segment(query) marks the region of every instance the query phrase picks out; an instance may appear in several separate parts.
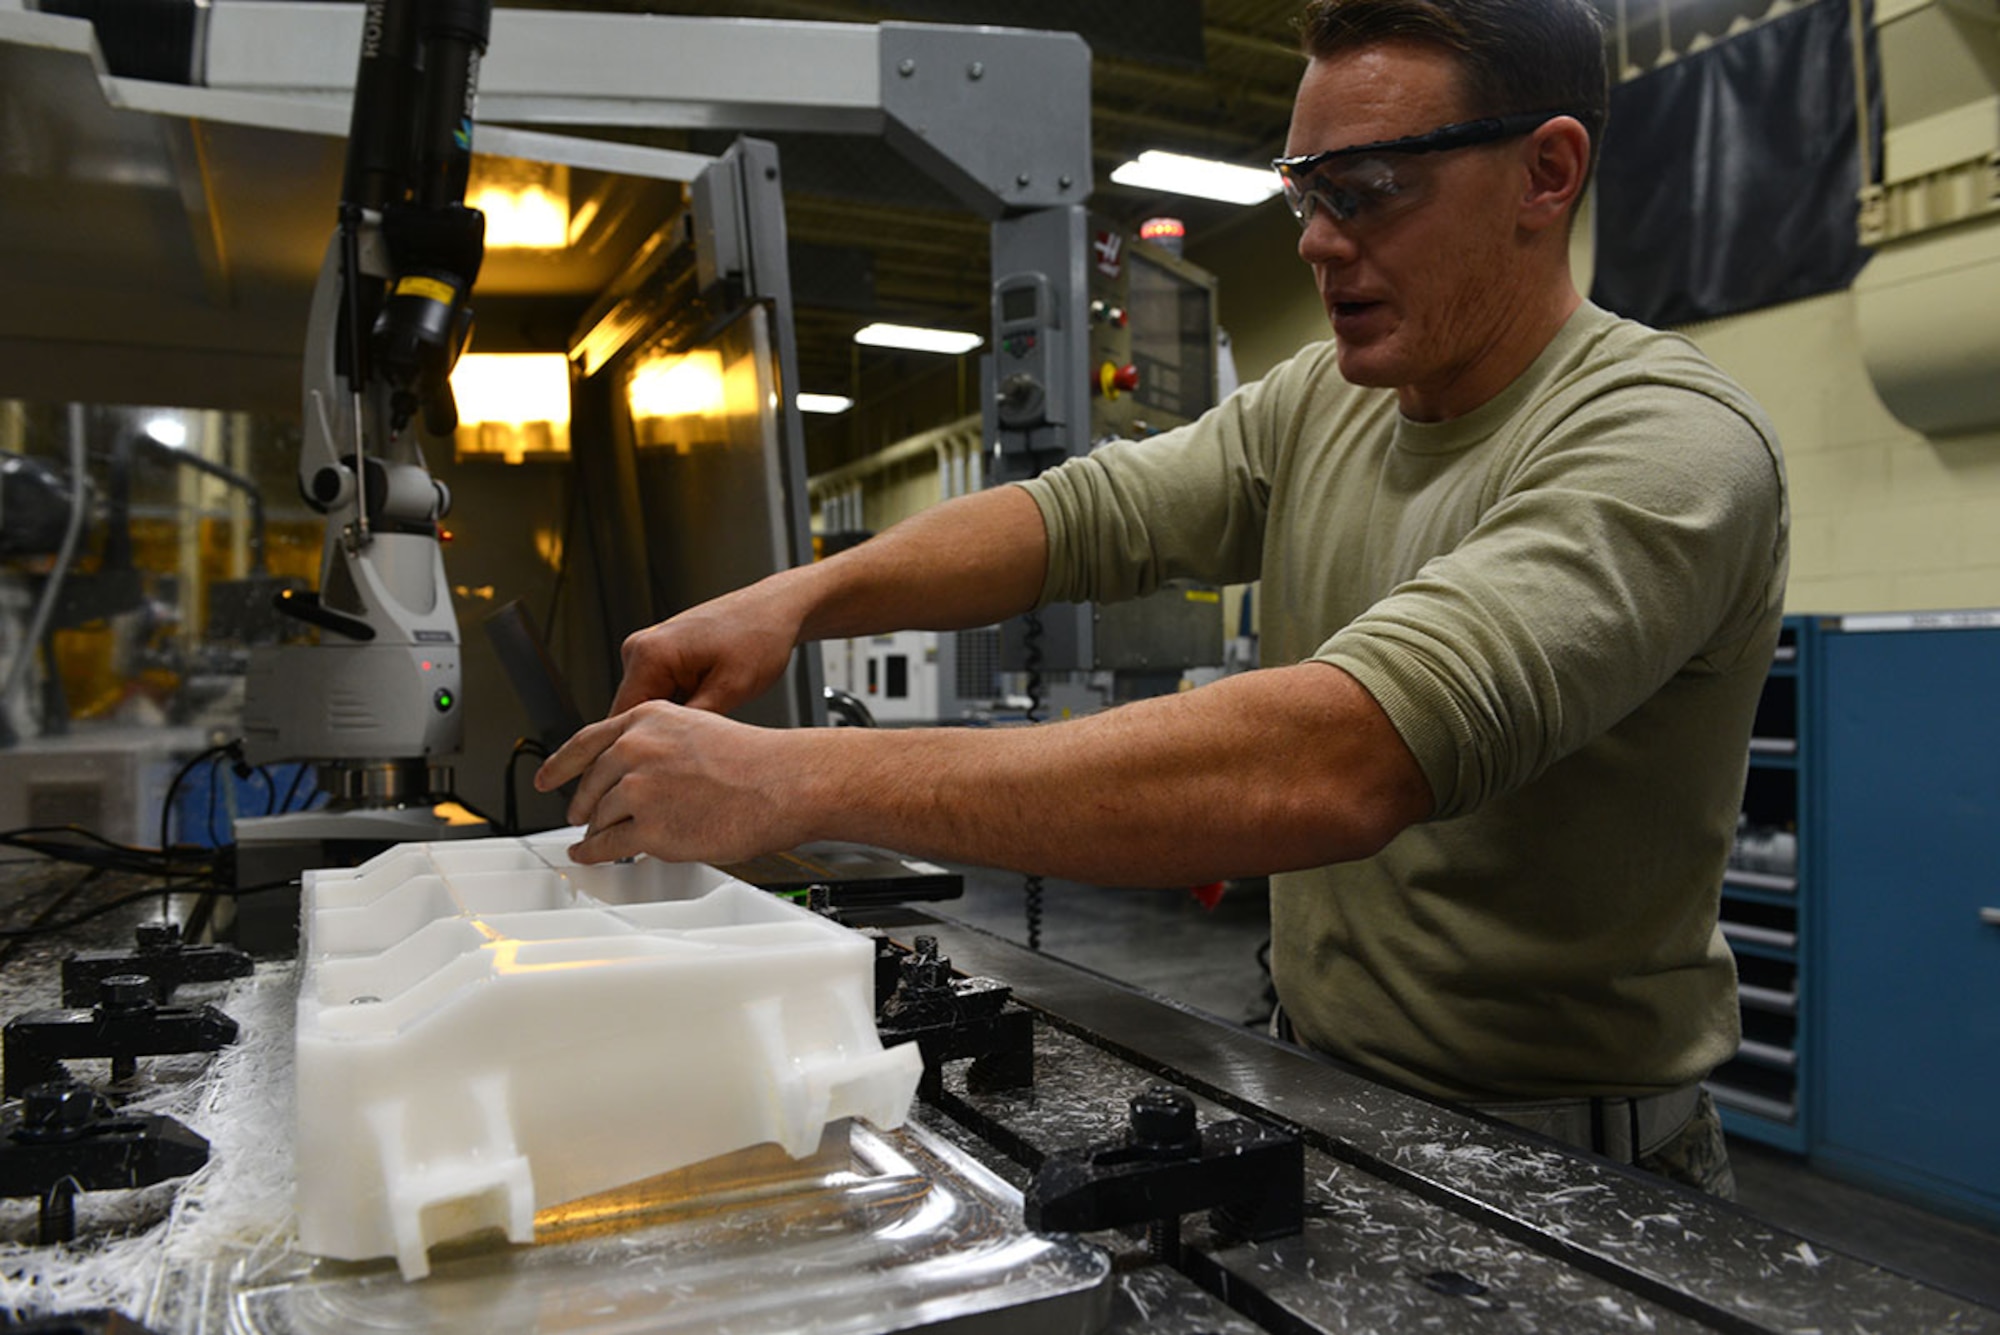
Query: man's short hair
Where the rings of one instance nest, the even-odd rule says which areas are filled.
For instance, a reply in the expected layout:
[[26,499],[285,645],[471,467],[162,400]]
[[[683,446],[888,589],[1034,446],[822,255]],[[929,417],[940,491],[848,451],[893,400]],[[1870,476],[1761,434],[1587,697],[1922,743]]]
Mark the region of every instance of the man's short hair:
[[1603,22],[1590,0],[1312,0],[1298,22],[1306,55],[1321,58],[1392,40],[1422,41],[1451,51],[1463,69],[1469,118],[1557,110],[1575,115],[1590,135],[1593,172],[1607,114],[1609,90]]

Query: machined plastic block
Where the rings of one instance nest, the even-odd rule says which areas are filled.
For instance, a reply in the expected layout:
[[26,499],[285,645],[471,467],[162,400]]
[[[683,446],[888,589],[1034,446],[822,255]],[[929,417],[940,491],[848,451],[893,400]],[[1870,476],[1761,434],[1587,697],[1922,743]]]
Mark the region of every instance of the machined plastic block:
[[829,1122],[859,1116],[886,1130],[902,1124],[922,1070],[915,1044],[884,1050],[873,1025],[873,945],[859,935],[706,866],[650,861],[584,868],[567,857],[574,830],[533,837],[401,845],[356,868],[307,872],[303,883],[303,967],[297,1013],[297,1204],[301,1247],[313,1254],[352,1261],[394,1255],[407,1279],[426,1275],[431,1245],[496,1226],[517,1244],[533,1240],[535,1212],[758,1144],[775,1143],[797,1159],[812,1154]]

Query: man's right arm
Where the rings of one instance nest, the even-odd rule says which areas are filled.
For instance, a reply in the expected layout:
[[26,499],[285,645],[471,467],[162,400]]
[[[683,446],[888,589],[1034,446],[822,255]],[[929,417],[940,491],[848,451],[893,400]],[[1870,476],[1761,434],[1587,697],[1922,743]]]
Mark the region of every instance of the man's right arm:
[[656,697],[722,713],[758,695],[782,674],[795,647],[810,641],[907,629],[956,630],[989,625],[1031,608],[1040,596],[1047,568],[1047,533],[1037,504],[1022,488],[1003,485],[933,507],[830,559],[778,573],[627,637],[623,647],[624,677],[611,709],[614,714]]

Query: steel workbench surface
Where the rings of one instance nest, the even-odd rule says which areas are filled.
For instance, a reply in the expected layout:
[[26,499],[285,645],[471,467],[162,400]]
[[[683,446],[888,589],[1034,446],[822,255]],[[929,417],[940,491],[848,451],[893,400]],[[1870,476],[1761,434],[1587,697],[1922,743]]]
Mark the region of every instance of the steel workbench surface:
[[[1157,1331],[1533,1331],[2000,1332],[2000,1313],[1798,1238],[1739,1208],[1620,1165],[1389,1088],[1318,1056],[1132,989],[975,929],[909,911],[885,912],[870,920],[902,943],[930,934],[960,972],[1002,979],[1037,1016],[1037,1075],[1032,1091],[971,1094],[957,1072],[923,1120],[1025,1183],[1041,1154],[1122,1133],[1128,1096],[1153,1083],[1173,1084],[1196,1098],[1202,1118],[1251,1117],[1297,1131],[1306,1144],[1306,1229],[1300,1237],[1252,1245],[1220,1245],[1190,1219],[1179,1271],[1136,1265],[1126,1272],[1114,1329]],[[1185,1294],[1189,1288],[1227,1300],[1226,1321]],[[1146,1292],[1184,1295],[1154,1306]]]

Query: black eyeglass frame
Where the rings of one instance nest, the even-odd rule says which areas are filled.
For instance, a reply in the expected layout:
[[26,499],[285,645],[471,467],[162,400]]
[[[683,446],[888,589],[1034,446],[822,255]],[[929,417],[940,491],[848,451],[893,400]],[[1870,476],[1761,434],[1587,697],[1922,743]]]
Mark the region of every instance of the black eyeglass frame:
[[1283,178],[1304,177],[1325,163],[1341,158],[1387,153],[1416,155],[1441,152],[1491,143],[1528,134],[1554,118],[1578,115],[1561,109],[1481,118],[1450,124],[1419,135],[1374,142],[1311,154],[1272,160],[1272,166]]

